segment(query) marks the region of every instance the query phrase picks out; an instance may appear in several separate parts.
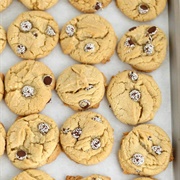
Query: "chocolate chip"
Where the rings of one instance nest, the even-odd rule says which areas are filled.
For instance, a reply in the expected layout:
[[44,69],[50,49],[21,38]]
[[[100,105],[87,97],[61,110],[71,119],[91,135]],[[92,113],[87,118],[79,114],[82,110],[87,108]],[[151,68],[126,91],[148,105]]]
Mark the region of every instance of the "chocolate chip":
[[133,27],[128,30],[131,31],[132,31],[136,29],[138,27]]
[[16,155],[17,159],[22,160],[23,160],[27,157],[27,153],[25,151],[21,150],[19,150]]
[[46,86],[47,84],[47,86],[52,84],[52,77],[48,75],[46,75],[45,77],[44,75],[43,81]]
[[136,102],[140,100],[141,96],[141,94],[139,90],[133,89],[135,90],[132,90],[129,94],[131,99]]
[[27,50],[27,49],[24,45],[20,44],[18,45],[17,46],[17,53],[20,54],[24,54]]
[[70,130],[68,127],[67,129],[63,128],[62,130],[63,134],[67,134],[71,131]]
[[135,43],[133,42],[131,38],[128,37],[125,42],[125,46],[133,48],[134,46],[135,48]]
[[53,100],[50,99],[47,103],[47,104],[51,102]]
[[78,127],[79,128],[75,128],[72,132],[73,133],[71,133],[74,138],[78,139],[82,133],[82,129]]
[[102,9],[102,3],[101,2],[97,2],[95,6],[94,7],[94,8],[97,12],[99,9]]
[[90,101],[88,100],[83,100],[79,101],[79,106],[83,109],[87,109],[90,105]]
[[142,166],[140,165],[144,164],[144,158],[142,154],[134,154],[131,160],[133,164],[137,165],[138,166]]
[[75,30],[74,26],[73,26],[69,24],[69,25],[66,26],[66,32],[69,36],[73,36],[75,32]]
[[148,136],[148,140],[151,141],[152,141],[152,137],[150,136]]
[[46,123],[43,122],[38,124],[38,128],[40,133],[43,134],[43,135],[48,133],[50,129],[49,125]]
[[156,34],[157,30],[157,27],[156,26],[152,26],[152,27],[148,29],[148,33],[151,35],[152,35]]
[[149,6],[145,4],[141,4],[141,6],[140,4],[138,9],[140,14],[145,14],[149,12]]
[[138,74],[132,71],[130,71],[128,75],[130,79],[134,82],[137,81],[139,76],[138,75]]
[[34,96],[34,88],[30,86],[24,86],[21,91],[23,96],[27,98],[27,97],[31,97]]
[[33,33],[32,32],[33,36],[37,38],[38,37],[38,33],[34,32]]
[[89,43],[85,45],[84,50],[86,52],[90,52],[91,50],[91,52],[95,50],[95,48],[94,44],[90,43]]
[[96,138],[92,140],[91,143],[91,148],[94,150],[96,150],[100,148],[101,146],[101,144],[100,139]]
[[144,52],[148,55],[152,55],[154,51],[154,46],[150,43],[148,42],[144,47]]

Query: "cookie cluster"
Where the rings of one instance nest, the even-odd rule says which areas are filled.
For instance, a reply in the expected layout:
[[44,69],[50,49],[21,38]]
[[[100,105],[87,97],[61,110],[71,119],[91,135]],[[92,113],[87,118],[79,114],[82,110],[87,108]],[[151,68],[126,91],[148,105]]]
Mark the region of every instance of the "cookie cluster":
[[[17,175],[13,180],[31,179],[54,180],[49,175],[42,171],[36,169],[54,161],[62,151],[66,154],[68,158],[77,163],[88,166],[97,164],[103,161],[111,154],[114,143],[114,129],[118,131],[118,127],[113,128],[104,116],[96,112],[88,111],[90,109],[97,108],[102,104],[105,112],[107,111],[122,123],[127,125],[136,126],[129,132],[124,133],[120,145],[118,157],[122,170],[125,174],[133,174],[141,176],[138,180],[154,180],[151,177],[164,171],[172,159],[172,146],[168,135],[160,127],[150,124],[142,124],[153,120],[161,105],[162,100],[161,91],[153,77],[142,72],[151,72],[159,68],[165,59],[167,50],[167,39],[165,34],[159,27],[152,25],[142,25],[130,28],[121,38],[117,45],[116,33],[109,21],[94,12],[102,10],[110,4],[112,0],[94,0],[90,1],[84,0],[68,0],[72,5],[84,14],[78,16],[68,21],[59,31],[59,25],[49,13],[44,11],[56,5],[57,0],[36,1],[26,0],[20,0],[27,8],[35,11],[27,11],[20,14],[8,28],[7,35],[4,29],[0,25],[0,54],[4,50],[7,41],[14,54],[23,60],[10,68],[4,76],[0,73],[0,100],[4,99],[7,106],[12,112],[18,116],[6,133],[4,126],[0,122],[0,157],[6,151],[9,159],[14,166],[25,171]],[[164,9],[166,5],[166,0],[145,3],[135,0],[116,0],[118,8],[128,17],[137,21],[148,21],[157,17]],[[51,68],[38,60],[47,56],[55,49],[58,41],[64,54],[68,55],[78,63],[65,68],[62,72],[58,72],[59,76],[57,80]],[[76,112],[64,121],[59,129],[57,123],[50,117],[39,113],[46,108],[53,98],[57,98],[63,107],[67,106]],[[116,50],[121,61],[131,65],[133,69],[120,72],[111,77],[108,86],[106,80],[106,75],[93,65],[110,61]],[[110,180],[110,177],[97,174],[94,174],[86,177],[78,176],[67,176],[65,180]],[[6,0],[6,5],[0,4],[0,12],[11,4],[11,0]],[[101,103],[106,93],[108,103]],[[52,102],[53,111],[59,111]],[[57,97],[52,96],[53,89],[57,93]],[[108,116],[109,121],[114,121]],[[100,64],[100,68],[106,65]]]

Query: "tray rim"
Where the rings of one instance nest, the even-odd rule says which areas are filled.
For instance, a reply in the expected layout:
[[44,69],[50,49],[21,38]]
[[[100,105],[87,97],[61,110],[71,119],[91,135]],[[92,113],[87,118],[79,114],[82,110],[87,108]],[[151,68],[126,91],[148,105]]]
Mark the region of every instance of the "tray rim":
[[180,128],[180,124],[178,120],[180,116],[180,95],[178,91],[180,91],[180,49],[178,43],[179,41],[180,43],[180,35],[179,37],[180,31],[180,0],[169,0],[169,30],[170,56],[170,61],[171,85],[171,100],[172,120],[172,126],[173,134],[172,132],[173,144],[173,153],[174,157],[173,166],[173,172],[174,178],[175,180],[179,180],[180,178]]

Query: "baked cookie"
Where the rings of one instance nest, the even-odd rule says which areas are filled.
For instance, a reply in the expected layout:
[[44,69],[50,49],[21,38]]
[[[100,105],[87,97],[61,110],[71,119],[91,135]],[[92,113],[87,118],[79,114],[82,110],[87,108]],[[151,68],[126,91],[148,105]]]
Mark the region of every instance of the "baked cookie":
[[6,33],[3,27],[1,25],[0,28],[0,52],[1,54],[4,49],[5,49],[6,45],[7,38],[6,37]]
[[12,180],[55,180],[46,173],[42,171],[33,169],[29,169],[29,170],[24,171],[19,174],[20,175],[15,176]]
[[54,161],[59,154],[60,153],[59,136],[59,131],[56,123],[50,118],[44,115],[40,114],[35,114],[20,118],[19,118],[15,121],[8,131],[7,136],[7,154],[10,160],[13,164],[15,166],[20,169],[22,169],[37,168],[53,161]]
[[106,158],[111,152],[114,140],[113,135],[113,130],[108,121],[101,115],[94,112],[80,112],[73,115],[68,119],[65,122],[61,128],[60,133],[60,142],[64,151],[69,158],[78,163],[86,165],[91,165],[96,164],[100,162]]
[[65,25],[62,29],[61,33],[60,34],[60,42],[62,50],[64,53],[69,55],[74,59],[82,63],[89,64],[105,63],[110,60],[110,58],[114,53],[116,45],[117,39],[114,31],[112,27],[109,22],[102,17],[98,15],[94,14],[86,14],[78,16],[67,23]]
[[141,177],[139,178],[133,179],[136,180],[156,180],[148,177]]
[[12,0],[1,0],[0,3],[0,12],[6,9],[12,2]]
[[40,0],[33,0],[35,1],[27,0],[20,0],[20,2],[24,4],[28,9],[35,10],[45,10],[50,8],[55,5],[58,1],[59,0],[42,0],[44,1]]
[[68,176],[67,175],[66,180],[111,180],[111,178],[100,175],[97,175],[95,174],[84,178],[80,176]]
[[129,64],[134,68],[141,71],[150,72],[156,69],[161,65],[164,60],[166,56],[167,46],[167,40],[166,36],[162,30],[155,26],[143,25],[142,26],[134,27],[129,30],[121,39],[118,45],[117,50],[118,55],[121,60]]
[[110,4],[112,0],[87,0],[89,1],[85,0],[69,0],[70,3],[76,8],[80,11],[82,12],[89,13],[93,13],[99,10],[101,10]]
[[59,37],[59,30],[58,25],[50,14],[40,11],[30,11],[22,13],[18,16],[14,22],[10,25],[8,29],[7,36],[9,44],[16,55],[22,58],[27,59],[36,59],[44,57],[48,55],[54,48],[57,44]]
[[15,113],[21,116],[37,113],[43,110],[45,106],[49,101],[51,98],[51,90],[54,88],[55,84],[55,78],[52,72],[46,65],[41,62],[35,61],[24,60],[10,68],[5,77],[5,101],[8,107]]
[[99,105],[104,95],[105,91],[105,87],[106,81],[104,75],[95,67],[90,65],[86,65],[76,64],[64,70],[60,75],[57,81],[56,88],[56,90],[60,98],[63,102],[74,110],[86,110],[90,108],[97,108]]
[[0,102],[3,98],[4,94],[4,85],[3,81],[4,79],[4,75],[0,73]]
[[4,154],[5,148],[6,134],[5,128],[4,127],[2,123],[0,123],[0,156],[2,156]]
[[124,71],[120,73],[119,73],[115,76],[113,76],[109,84],[107,91],[107,98],[110,104],[112,110],[117,119],[126,124],[133,125],[135,125],[146,122],[153,119],[157,110],[159,109],[161,102],[161,94],[160,90],[158,86],[152,77],[148,75],[135,72],[136,71]]
[[171,156],[172,148],[170,140],[167,134],[159,127],[154,125],[146,124],[145,125],[141,125],[136,127],[130,132],[125,134],[121,142],[121,146],[119,152],[119,158],[120,164],[122,169],[125,174],[138,174],[142,176],[152,176],[158,174],[166,169],[170,160],[171,160]]
[[133,20],[140,21],[149,21],[156,18],[165,8],[166,6],[167,0],[157,0],[153,1],[147,0],[116,0],[117,5],[118,7],[125,15]]

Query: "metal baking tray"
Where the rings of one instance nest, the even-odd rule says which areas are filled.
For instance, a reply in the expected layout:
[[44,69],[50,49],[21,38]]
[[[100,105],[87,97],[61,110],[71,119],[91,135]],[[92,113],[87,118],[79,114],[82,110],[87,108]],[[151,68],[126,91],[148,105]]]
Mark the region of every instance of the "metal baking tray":
[[[169,0],[169,31],[170,37],[169,41],[170,45],[170,62],[171,82],[171,97],[172,103],[171,101],[172,107],[172,122],[173,134],[172,132],[173,137],[174,159],[173,163],[174,179],[176,180],[180,180],[180,48],[179,44],[180,40],[180,0]],[[169,179],[167,176],[167,180]]]
[[[151,74],[155,79],[160,84],[165,101],[163,106],[156,115],[154,120],[149,123],[158,125],[164,129],[172,137],[174,152],[174,161],[169,166],[167,170],[156,177],[159,180],[180,180],[180,100],[180,35],[180,0],[169,0],[168,8],[156,19],[150,22],[140,23],[133,21],[123,15],[116,6],[114,1],[103,11],[98,13],[110,22],[111,22],[116,32],[118,39],[131,27],[142,24],[150,24],[160,26],[160,28],[164,29],[169,38],[169,50],[165,61],[160,68]],[[65,175],[78,175],[87,176],[93,173],[97,173],[111,176],[113,180],[117,180],[121,179],[126,180],[131,180],[136,176],[124,175],[121,171],[117,158],[117,154],[119,147],[119,143],[122,136],[123,132],[130,131],[132,127],[120,123],[114,116],[108,106],[106,98],[104,98],[99,108],[95,110],[91,110],[102,114],[107,118],[115,130],[115,143],[112,154],[104,161],[94,166],[88,166],[88,167],[76,164],[67,158],[63,152],[56,161],[48,165],[44,166],[40,169],[45,171],[57,180],[65,180]],[[58,44],[54,51],[48,56],[40,60],[51,68],[57,78],[62,70],[71,65],[77,63],[69,57],[64,55],[60,49]],[[70,108],[64,106],[57,96],[55,92],[53,92],[52,101],[45,109],[42,113],[51,117],[56,121],[59,127],[60,127],[67,118],[74,113]],[[58,23],[60,28],[69,20],[78,15],[81,14],[67,2],[69,0],[60,0],[57,5],[47,11],[52,15]],[[0,22],[6,30],[11,22],[15,19],[18,14],[27,10],[21,3],[15,0],[9,8],[3,12],[0,13]],[[108,80],[119,71],[127,69],[132,69],[127,64],[120,62],[116,54],[111,59],[111,61],[104,65],[95,65],[106,75]],[[10,180],[14,176],[21,172],[10,163],[6,155],[0,158],[0,180]],[[7,46],[4,52],[0,56],[0,72],[6,73],[9,68],[21,60],[13,53],[11,49]],[[4,102],[0,102],[0,118],[7,130],[16,118],[16,115],[9,111]]]

